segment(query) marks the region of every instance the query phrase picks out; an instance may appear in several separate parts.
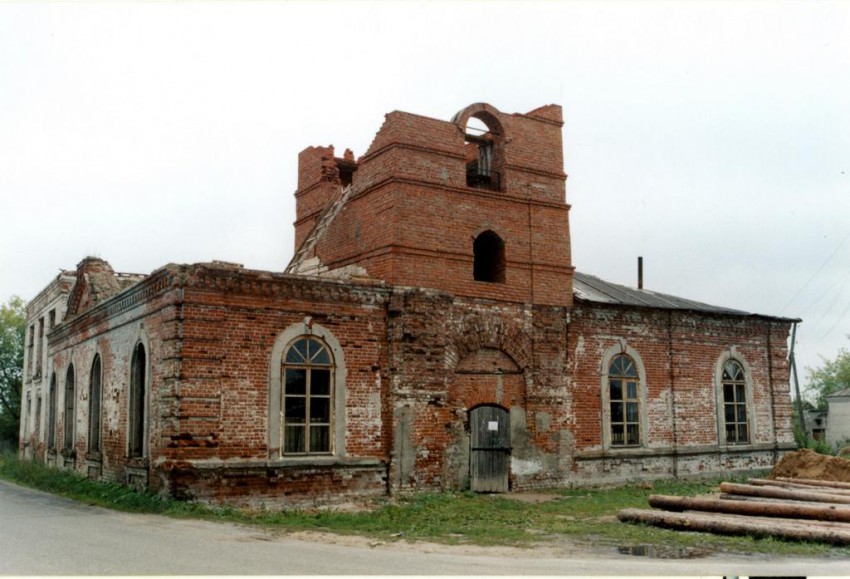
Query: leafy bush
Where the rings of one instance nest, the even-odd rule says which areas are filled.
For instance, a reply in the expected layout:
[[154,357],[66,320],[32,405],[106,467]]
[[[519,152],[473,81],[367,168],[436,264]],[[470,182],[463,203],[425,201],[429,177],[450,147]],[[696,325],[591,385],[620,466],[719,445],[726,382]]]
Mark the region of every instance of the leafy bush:
[[835,451],[827,441],[822,439],[818,440],[808,436],[798,425],[795,429],[795,441],[799,449],[810,449],[820,454],[832,456],[836,454]]

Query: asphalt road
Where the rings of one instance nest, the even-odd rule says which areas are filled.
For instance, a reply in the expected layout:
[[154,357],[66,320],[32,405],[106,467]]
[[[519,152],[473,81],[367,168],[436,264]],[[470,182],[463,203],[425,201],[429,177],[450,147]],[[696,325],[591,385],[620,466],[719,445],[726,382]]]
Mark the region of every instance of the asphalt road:
[[850,559],[767,559],[763,557],[710,557],[688,560],[667,560],[608,553],[583,554],[540,551],[390,544],[357,540],[355,545],[296,539],[237,525],[115,512],[0,482],[0,574],[7,575],[307,575],[312,574],[335,575],[432,575],[616,575],[620,576],[651,575],[707,576],[752,575],[850,575]]

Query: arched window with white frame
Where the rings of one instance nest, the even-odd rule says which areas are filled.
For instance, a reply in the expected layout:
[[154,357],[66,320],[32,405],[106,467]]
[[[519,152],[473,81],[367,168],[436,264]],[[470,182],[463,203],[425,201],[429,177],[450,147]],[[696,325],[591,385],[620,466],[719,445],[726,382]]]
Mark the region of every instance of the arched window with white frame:
[[302,336],[293,341],[284,352],[282,374],[283,378],[282,399],[283,433],[283,454],[319,454],[332,452],[332,436],[331,429],[333,417],[334,385],[334,367],[333,358],[327,346],[321,341],[311,336]]
[[634,362],[629,356],[622,354],[615,357],[609,366],[608,377],[610,416],[611,446],[637,446],[641,444],[640,410],[641,405],[639,394],[640,382]]
[[750,444],[752,440],[754,413],[753,402],[753,387],[751,373],[748,364],[742,355],[733,348],[722,354],[717,362],[715,370],[715,378],[718,430],[718,440],[721,445],[735,445]]
[[643,363],[637,352],[623,343],[608,349],[603,355],[600,369],[601,376],[600,385],[602,393],[602,416],[603,420],[602,437],[603,447],[611,449],[641,447],[645,445],[648,430],[646,392],[646,376]]
[[340,343],[331,331],[307,317],[303,322],[290,325],[276,337],[269,358],[268,441],[269,457],[273,459],[329,455],[345,457],[346,451],[346,369],[344,352]]

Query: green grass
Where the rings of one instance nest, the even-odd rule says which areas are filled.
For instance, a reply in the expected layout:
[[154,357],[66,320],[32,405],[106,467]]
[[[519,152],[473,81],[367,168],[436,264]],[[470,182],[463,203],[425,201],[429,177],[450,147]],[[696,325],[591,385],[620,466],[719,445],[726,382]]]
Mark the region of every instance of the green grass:
[[702,533],[677,532],[647,526],[620,523],[616,518],[618,510],[630,507],[647,508],[649,494],[697,495],[716,491],[720,481],[671,481],[598,489],[553,490],[547,492],[553,499],[534,504],[512,499],[509,495],[479,495],[471,493],[423,493],[395,500],[377,500],[369,511],[351,512],[337,509],[307,510],[266,510],[250,512],[232,508],[216,508],[166,499],[152,494],[135,492],[121,485],[98,483],[68,472],[52,469],[5,454],[0,456],[0,478],[88,503],[118,510],[225,521],[287,532],[310,530],[343,534],[355,534],[383,540],[427,541],[450,544],[507,545],[523,547],[564,542],[590,549],[640,545],[682,549],[693,548],[717,552],[849,557],[850,549],[821,544],[743,537],[725,537]]
[[19,460],[13,453],[0,454],[0,478],[26,486],[63,496],[86,503],[123,511],[168,514],[177,514],[182,511],[189,513],[197,506],[164,499],[152,493],[140,493],[122,485],[96,482],[74,473],[45,467],[37,462]]

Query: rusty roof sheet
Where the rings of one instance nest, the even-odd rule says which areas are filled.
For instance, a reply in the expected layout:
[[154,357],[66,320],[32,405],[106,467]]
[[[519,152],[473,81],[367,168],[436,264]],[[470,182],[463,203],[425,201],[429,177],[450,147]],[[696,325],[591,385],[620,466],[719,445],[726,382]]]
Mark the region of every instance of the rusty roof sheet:
[[[612,283],[591,275],[575,271],[573,281],[573,289],[575,298],[582,301],[597,303],[662,309],[684,310],[707,313],[740,316],[753,316],[757,315],[745,311],[721,307],[644,289],[637,289]],[[771,316],[760,316],[764,317],[791,322],[797,322],[801,320]]]

